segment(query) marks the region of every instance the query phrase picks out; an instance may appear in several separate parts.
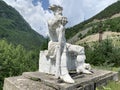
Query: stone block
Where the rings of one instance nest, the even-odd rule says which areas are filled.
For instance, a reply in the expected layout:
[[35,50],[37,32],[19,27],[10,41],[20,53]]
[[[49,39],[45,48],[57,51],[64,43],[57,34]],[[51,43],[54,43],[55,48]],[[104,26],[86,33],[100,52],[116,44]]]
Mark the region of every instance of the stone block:
[[3,90],[95,90],[96,87],[99,86],[107,84],[109,80],[118,80],[118,73],[116,72],[101,70],[93,70],[94,73],[92,75],[80,74],[81,75],[74,73],[76,72],[72,73],[71,74],[72,78],[76,81],[75,82],[74,84],[70,84],[66,83],[59,79],[56,79],[55,76],[46,74],[45,73],[35,72],[27,72],[23,73],[23,75],[22,76],[6,78],[4,82],[4,86]]

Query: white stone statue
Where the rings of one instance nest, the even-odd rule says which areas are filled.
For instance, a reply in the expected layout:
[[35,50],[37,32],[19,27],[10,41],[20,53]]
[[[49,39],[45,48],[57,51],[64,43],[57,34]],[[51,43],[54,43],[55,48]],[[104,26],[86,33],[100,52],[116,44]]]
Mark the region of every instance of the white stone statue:
[[91,74],[90,70],[91,68],[90,64],[85,63],[86,55],[85,57],[84,47],[78,46],[79,45],[74,45],[67,43],[66,44],[65,33],[65,29],[64,27],[67,23],[67,18],[62,16],[62,12],[63,8],[59,6],[55,5],[51,5],[49,9],[53,11],[54,15],[54,17],[48,21],[48,26],[49,30],[50,40],[48,44],[48,50],[42,51],[40,53],[39,67],[39,71],[42,72],[55,75],[58,79],[60,77],[62,80],[68,83],[74,83],[75,81],[73,80],[69,74],[69,70],[76,70],[77,73],[84,73]]

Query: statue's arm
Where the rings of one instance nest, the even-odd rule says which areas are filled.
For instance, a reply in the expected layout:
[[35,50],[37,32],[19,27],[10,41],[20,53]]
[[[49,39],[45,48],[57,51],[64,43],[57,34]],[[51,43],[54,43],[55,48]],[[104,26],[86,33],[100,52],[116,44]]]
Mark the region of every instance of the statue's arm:
[[57,26],[56,29],[58,27],[60,22],[61,22],[61,20],[63,17],[59,15],[57,16],[56,16],[53,18],[49,20],[48,21],[48,26]]

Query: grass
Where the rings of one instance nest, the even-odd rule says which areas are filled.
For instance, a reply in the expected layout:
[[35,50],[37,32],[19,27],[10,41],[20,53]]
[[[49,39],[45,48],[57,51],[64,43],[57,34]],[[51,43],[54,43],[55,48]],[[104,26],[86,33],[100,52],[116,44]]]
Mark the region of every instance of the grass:
[[118,68],[119,67],[114,67],[100,66],[99,67],[97,66],[98,67],[94,66],[92,67],[98,69],[108,70],[112,71],[119,72],[119,81],[109,81],[109,83],[105,86],[97,87],[96,90],[120,90],[120,67]]
[[116,82],[114,81],[112,81],[107,84],[109,85],[103,86],[96,88],[96,90],[120,90],[120,81]]

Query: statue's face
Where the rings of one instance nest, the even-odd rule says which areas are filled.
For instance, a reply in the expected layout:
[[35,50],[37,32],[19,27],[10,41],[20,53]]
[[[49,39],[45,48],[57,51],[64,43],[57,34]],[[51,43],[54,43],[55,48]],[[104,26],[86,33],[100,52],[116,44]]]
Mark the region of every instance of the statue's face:
[[68,22],[66,17],[63,17],[62,20],[62,24],[65,26]]

